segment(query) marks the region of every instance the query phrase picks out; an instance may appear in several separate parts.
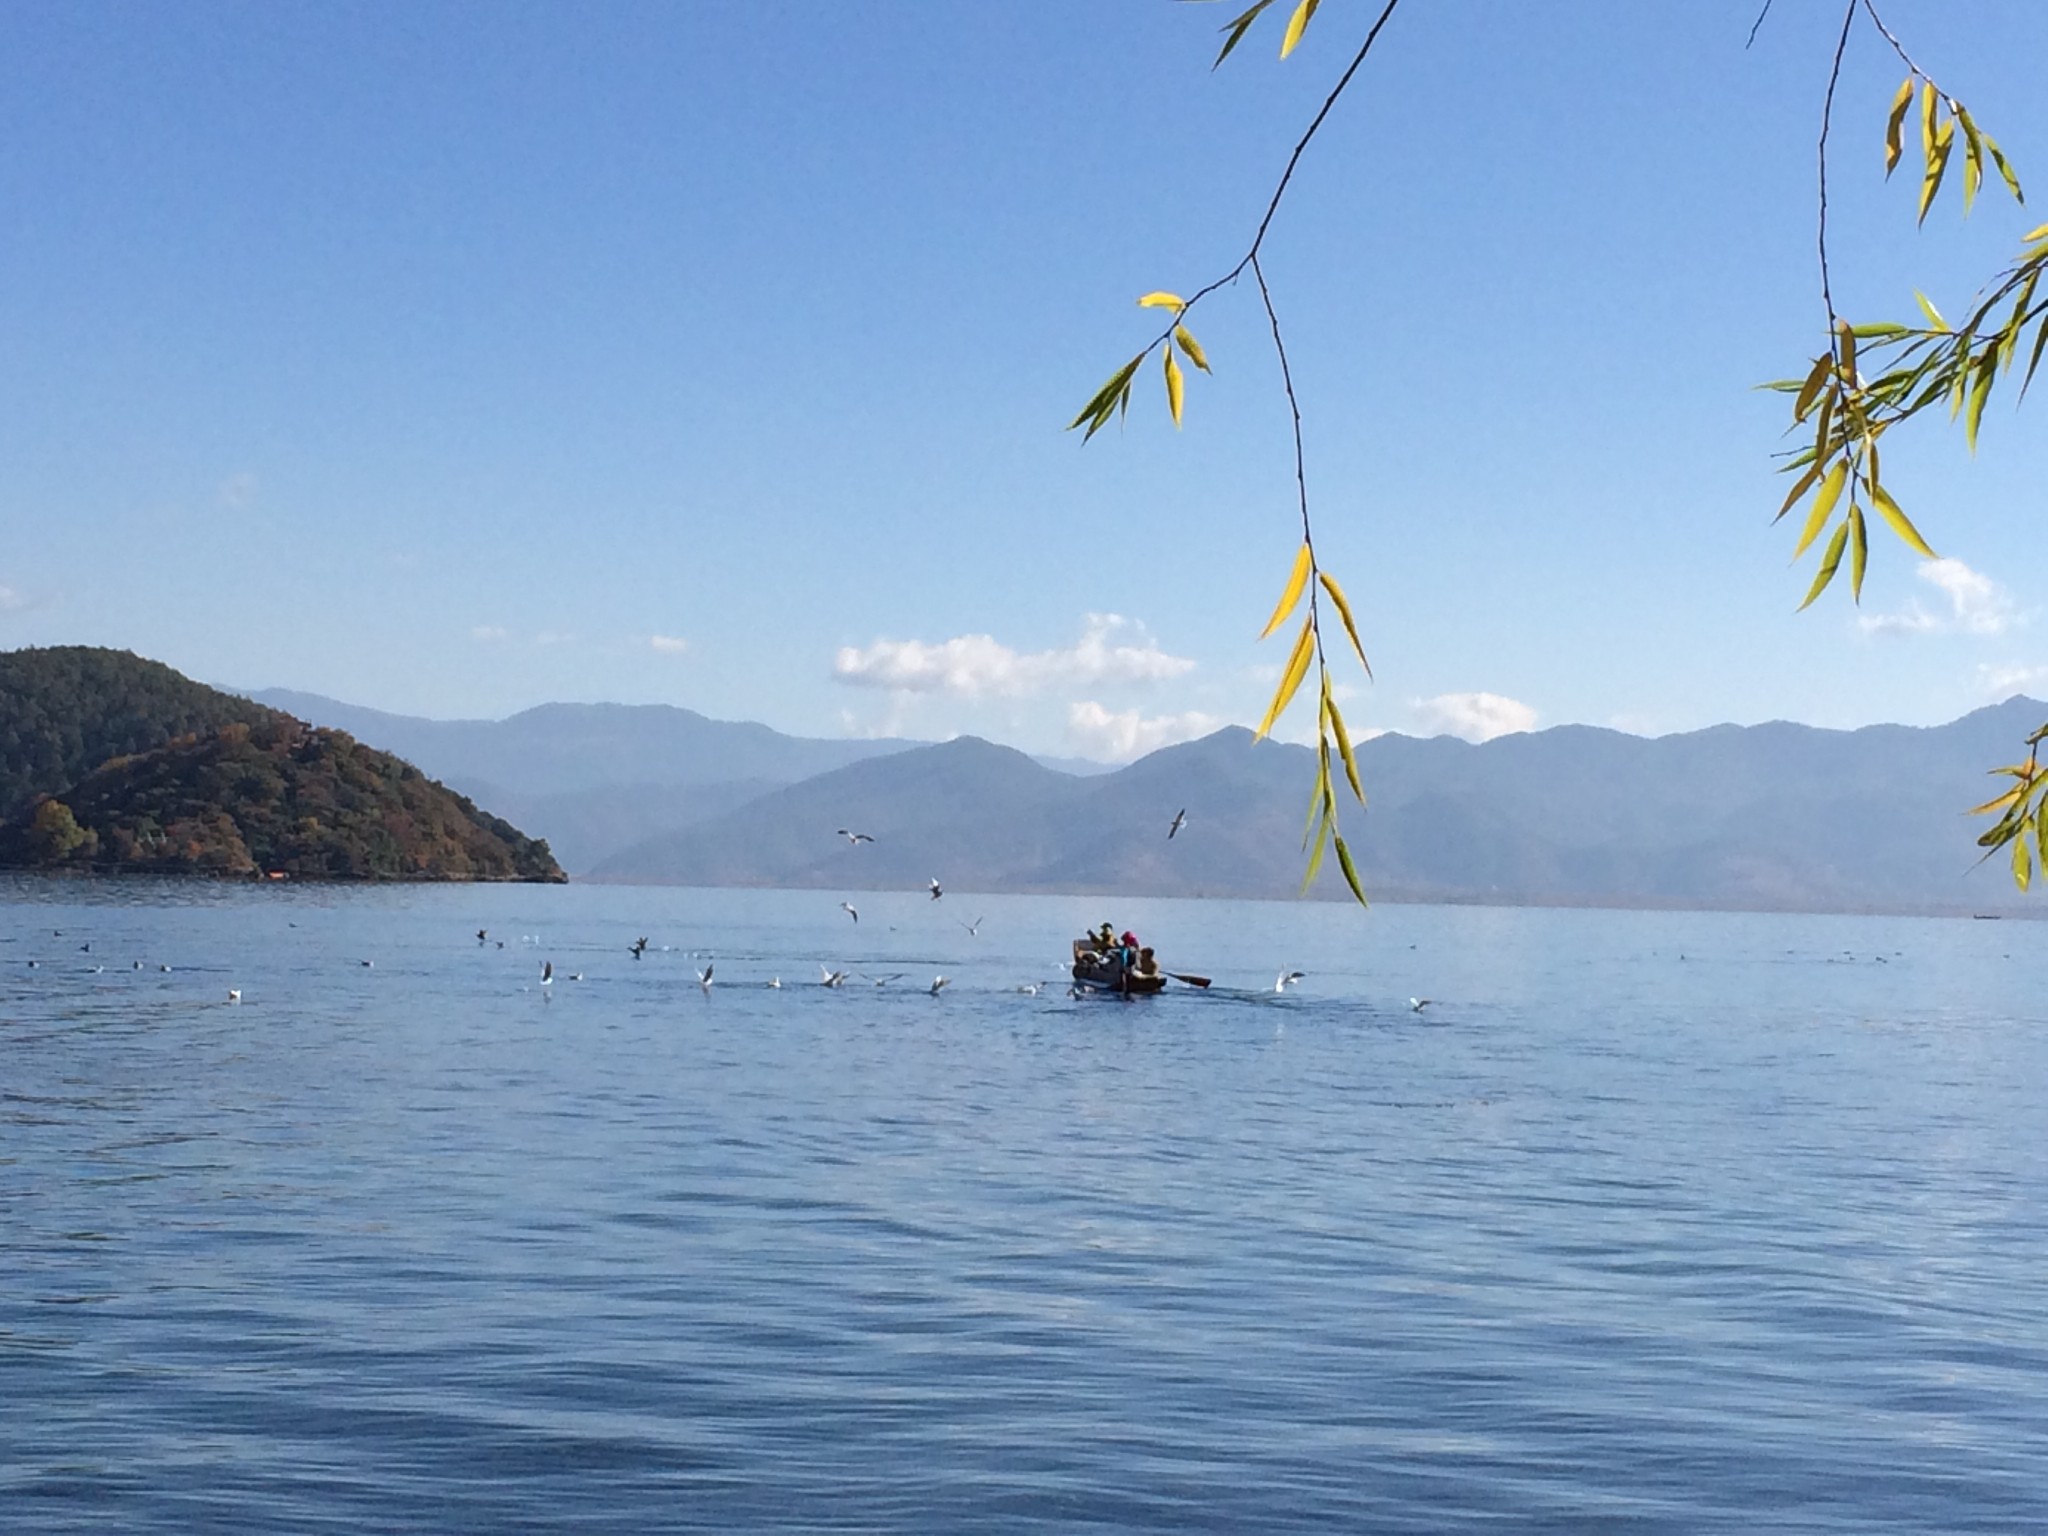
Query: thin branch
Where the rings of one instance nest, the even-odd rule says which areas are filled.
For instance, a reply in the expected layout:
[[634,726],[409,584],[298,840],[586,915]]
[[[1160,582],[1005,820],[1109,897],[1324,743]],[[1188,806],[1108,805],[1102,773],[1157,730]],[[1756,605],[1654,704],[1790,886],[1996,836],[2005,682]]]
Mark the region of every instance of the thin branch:
[[1764,0],[1764,3],[1753,23],[1745,43],[1745,52],[1752,46],[1765,20],[1769,14],[1774,0]]
[[1315,562],[1305,480],[1305,464],[1301,417],[1281,330],[1270,292],[1257,258],[1254,254],[1249,260],[1269,322],[1279,364],[1284,391],[1290,408],[1298,498],[1304,530],[1304,542],[1310,546],[1311,566]]
[[1862,0],[1862,6],[1876,30],[1880,33],[1912,74],[1924,79],[1932,80],[1915,62],[1906,51],[1900,41],[1885,24],[1876,11],[1873,0]]
[[1818,211],[1817,248],[1823,299],[1829,323],[1829,344],[1839,363],[1840,351],[1837,335],[1838,317],[1832,300],[1827,242],[1828,201],[1827,186],[1827,157],[1833,102],[1853,21],[1859,4],[1868,4],[1868,0],[1847,0],[1841,30],[1834,52],[1826,89],[1817,151],[1818,167]]

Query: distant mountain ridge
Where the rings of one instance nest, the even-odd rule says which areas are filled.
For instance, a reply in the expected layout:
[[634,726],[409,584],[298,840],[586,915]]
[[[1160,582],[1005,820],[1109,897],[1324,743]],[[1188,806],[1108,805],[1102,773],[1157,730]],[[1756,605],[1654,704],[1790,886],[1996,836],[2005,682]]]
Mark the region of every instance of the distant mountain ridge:
[[[1986,776],[2048,711],[2021,697],[1936,728],[1880,726],[1845,732],[1787,724],[1728,726],[1652,740],[1579,725],[1473,743],[1383,735],[1358,747],[1372,807],[1348,812],[1347,831],[1369,893],[1377,899],[1792,910],[2030,911],[1994,866],[1979,867],[1967,807],[1986,797]],[[937,875],[957,890],[1287,897],[1299,889],[1301,824],[1314,769],[1312,753],[1231,729],[1147,756],[1115,774],[1077,780],[1045,770],[1022,755],[969,737],[824,774],[616,854],[593,869],[593,878],[706,884],[912,888]],[[832,835],[839,825],[870,832],[877,841],[854,848]],[[1184,805],[1189,825],[1169,843],[1165,829]],[[1315,894],[1334,897],[1342,889],[1326,869]]]

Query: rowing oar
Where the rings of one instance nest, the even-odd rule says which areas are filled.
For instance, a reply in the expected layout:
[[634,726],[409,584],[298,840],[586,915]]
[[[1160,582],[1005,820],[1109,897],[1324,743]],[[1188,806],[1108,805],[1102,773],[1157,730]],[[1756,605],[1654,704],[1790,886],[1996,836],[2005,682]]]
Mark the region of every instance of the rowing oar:
[[1177,973],[1165,973],[1172,979],[1199,988],[1208,988],[1211,984],[1211,978],[1194,975],[1185,975]]

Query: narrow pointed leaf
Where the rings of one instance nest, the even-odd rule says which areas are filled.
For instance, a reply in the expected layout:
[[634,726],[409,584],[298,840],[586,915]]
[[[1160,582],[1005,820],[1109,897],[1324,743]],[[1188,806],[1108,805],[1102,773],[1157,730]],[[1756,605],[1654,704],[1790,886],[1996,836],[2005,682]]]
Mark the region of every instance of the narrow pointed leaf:
[[1212,70],[1220,65],[1236,47],[1248,29],[1262,12],[1272,4],[1274,0],[1258,0],[1223,29],[1228,35],[1212,66]]
[[1792,559],[1795,563],[1813,542],[1826,523],[1846,484],[1847,461],[1837,461],[1828,472],[1796,546]]
[[1915,297],[1920,307],[1936,331],[1948,334],[1951,328],[1928,297],[1916,288]]
[[2044,349],[2048,349],[2048,317],[2044,317],[2039,323],[2035,340],[2020,392],[2019,398],[2023,399],[2032,378],[2043,356]]
[[1137,302],[1140,307],[1159,307],[1172,309],[1177,312],[1185,309],[1185,303],[1179,296],[1163,291],[1154,291],[1141,297]]
[[1773,519],[1774,523],[1781,520],[1818,480],[1822,472],[1822,465],[1818,460],[1809,465],[1790,491]]
[[1083,439],[1091,437],[1106,421],[1125,392],[1144,354],[1140,354],[1127,363],[1104,384],[1068,426],[1069,432],[1087,423],[1088,429]]
[[1369,679],[1374,675],[1363,649],[1349,603],[1333,576],[1327,570],[1319,573],[1320,583],[1331,598],[1356,653]]
[[2013,805],[2026,791],[2026,786],[2022,785],[2007,791],[1991,800],[1971,809],[1967,814],[1974,815],[1990,814],[2001,811]]
[[1833,361],[1831,354],[1825,353],[1816,359],[1809,374],[1799,389],[1794,408],[1795,422],[1804,420],[1818,395],[1827,377]]
[[1298,44],[1319,5],[1319,0],[1300,0],[1291,16],[1284,35],[1279,57],[1286,59]]
[[1299,601],[1305,588],[1312,565],[1310,545],[1305,541],[1299,549],[1285,589],[1271,617],[1259,636],[1260,641],[1267,638],[1285,621]]
[[1996,141],[1987,134],[1981,136],[1985,149],[2009,190],[2019,204],[2024,205],[2024,197],[2019,180]]
[[1800,606],[1801,611],[1812,604],[1826,588],[1835,576],[1848,535],[1848,525],[1846,521],[1837,529],[1826,550],[1821,567],[1809,592]]
[[1934,148],[1937,107],[1937,94],[1931,79],[1922,82],[1919,113],[1924,160],[1931,160]]
[[1923,222],[1940,189],[1953,144],[1953,122],[1942,124],[1928,158],[1919,202],[1918,221]]
[[1910,73],[1900,87],[1891,107],[1885,132],[1885,169],[1887,178],[1895,168],[1902,154],[1902,126],[1914,94],[1915,78]]
[[1867,532],[1862,511],[1859,505],[1852,501],[1847,520],[1850,532],[1852,600],[1860,602],[1860,593],[1867,563]]
[[1965,159],[1963,183],[1964,211],[1966,218],[1972,207],[1983,177],[1983,147],[1977,130],[1967,111],[1958,106],[1956,110],[1956,118],[1962,129],[1965,143]]
[[1337,743],[1349,786],[1361,806],[1367,802],[1351,741],[1343,719],[1334,698],[1326,698],[1326,704],[1334,737]]
[[1305,894],[1312,886],[1319,871],[1330,836],[1328,823],[1326,818],[1313,841],[1301,886],[1301,892]]
[[2012,844],[2011,867],[2016,887],[2023,892],[2030,887],[2033,871],[2033,861],[2032,850],[2024,838],[2014,837]]
[[1336,836],[1333,840],[1340,867],[1350,891],[1361,906],[1370,907],[1348,848],[1342,836]]
[[1261,739],[1268,735],[1300,687],[1314,652],[1313,615],[1304,620],[1301,631],[1270,706],[1254,738]]
[[1970,450],[1974,453],[1982,415],[1996,377],[1998,355],[1996,350],[1987,350],[1978,361],[1975,378],[1970,392],[1965,420],[1966,441]]
[[1171,416],[1177,428],[1182,424],[1184,386],[1183,373],[1176,359],[1173,349],[1169,346],[1162,349],[1166,392]]
[[1879,486],[1872,486],[1872,497],[1877,510],[1895,534],[1918,554],[1927,559],[1939,558],[1887,490]]
[[1176,326],[1173,335],[1173,339],[1191,363],[1205,373],[1211,372],[1205,356],[1192,333],[1183,326]]

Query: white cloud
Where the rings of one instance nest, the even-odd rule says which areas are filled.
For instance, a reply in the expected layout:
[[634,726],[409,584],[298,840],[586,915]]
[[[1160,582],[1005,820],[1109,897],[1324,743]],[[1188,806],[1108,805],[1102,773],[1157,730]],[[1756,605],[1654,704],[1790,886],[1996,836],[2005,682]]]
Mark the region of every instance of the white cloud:
[[842,647],[835,656],[833,674],[838,681],[851,685],[911,692],[946,692],[968,697],[1031,695],[1052,686],[1154,682],[1179,676],[1194,668],[1193,660],[1167,655],[1136,622],[1114,614],[1087,614],[1082,637],[1070,648],[1023,654],[984,634],[962,635],[940,642],[878,640],[866,648]]
[[470,631],[472,639],[480,643],[491,644],[499,644],[508,643],[511,639],[510,631],[503,627],[492,625],[474,626]]
[[1424,734],[1449,734],[1473,742],[1484,742],[1500,736],[1533,730],[1538,717],[1535,708],[1492,692],[1445,693],[1432,698],[1411,700],[1411,711]]
[[647,644],[655,651],[666,654],[682,654],[690,650],[690,643],[686,638],[657,634],[648,636]]
[[2011,598],[1997,583],[1957,559],[1943,558],[1921,562],[1915,574],[1939,590],[1948,601],[1947,614],[1931,612],[1917,600],[1911,599],[1896,612],[1858,616],[1859,627],[1868,634],[1895,636],[1953,631],[1977,634],[1999,634],[2021,621]]
[[2000,665],[1985,664],[1978,667],[1978,685],[1982,693],[2001,700],[2019,692],[2032,693],[2037,687],[2048,691],[2048,666]]
[[1115,712],[1093,700],[1072,703],[1068,709],[1067,736],[1084,755],[1107,761],[1128,761],[1165,746],[1206,736],[1225,725],[1224,719],[1197,711],[1145,718],[1137,709]]

